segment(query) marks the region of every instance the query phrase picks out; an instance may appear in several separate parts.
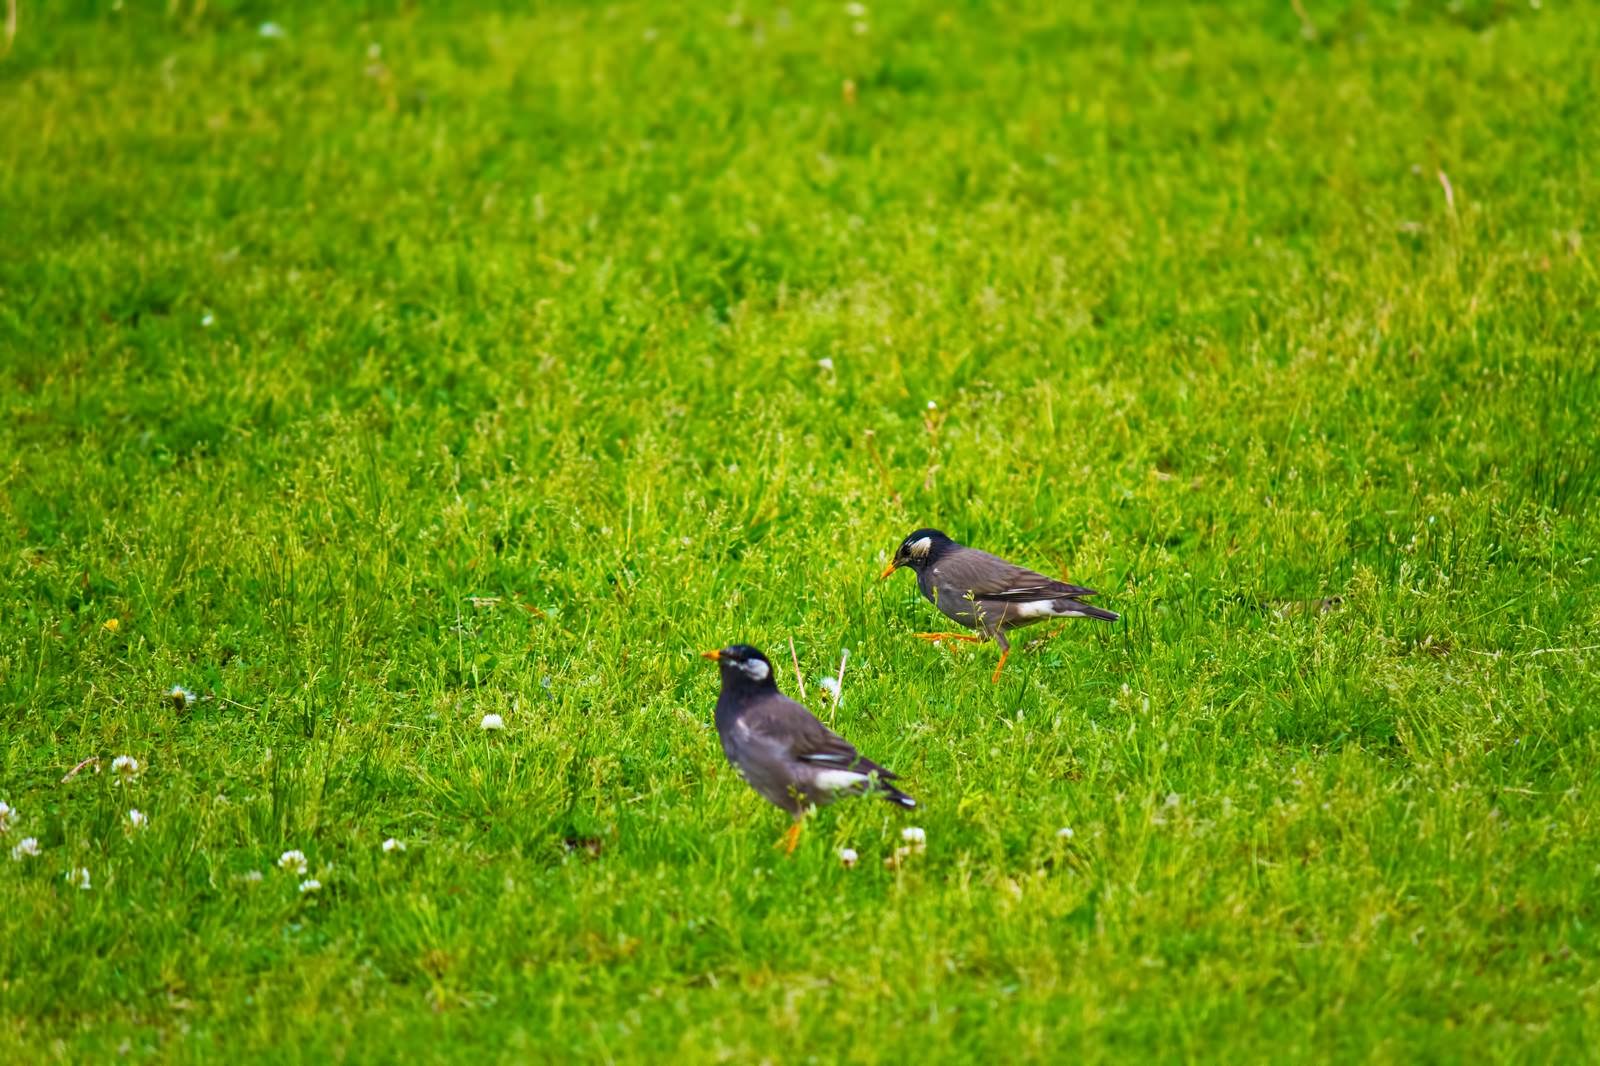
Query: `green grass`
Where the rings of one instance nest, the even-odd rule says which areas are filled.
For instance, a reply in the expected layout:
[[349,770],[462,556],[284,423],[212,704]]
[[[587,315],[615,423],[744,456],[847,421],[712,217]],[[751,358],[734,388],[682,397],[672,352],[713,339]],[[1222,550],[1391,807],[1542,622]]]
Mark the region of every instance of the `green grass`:
[[[0,864],[0,1057],[9,1061],[200,1060],[1150,1060],[1577,1061],[1600,1040],[1600,513],[1600,318],[1595,254],[1600,7],[1585,3],[1332,4],[1118,5],[871,5],[860,34],[841,4],[647,5],[125,4],[26,1],[0,84],[0,795],[42,854]],[[710,725],[716,672],[692,653],[747,640],[786,665],[792,636],[817,709],[924,801],[916,817],[859,801],[820,813],[791,861],[772,849],[786,822],[728,771]],[[1102,590],[1124,624],[1074,624],[990,681],[992,645],[951,654],[910,637],[939,621],[906,578],[873,580],[899,538],[920,524]],[[275,858],[299,847],[324,887],[303,897]],[[883,864],[913,822],[929,845],[896,870]],[[848,647],[842,708],[816,697]],[[163,694],[178,683],[204,697],[181,713]],[[132,784],[112,783],[118,754],[142,764]]]

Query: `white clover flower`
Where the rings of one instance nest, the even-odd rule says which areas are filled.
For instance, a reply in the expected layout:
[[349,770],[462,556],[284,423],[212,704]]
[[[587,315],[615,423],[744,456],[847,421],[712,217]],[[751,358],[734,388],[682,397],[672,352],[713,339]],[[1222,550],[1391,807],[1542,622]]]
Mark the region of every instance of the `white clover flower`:
[[241,880],[248,883],[259,883],[265,878],[260,870],[252,869],[239,876]]
[[303,852],[296,848],[283,852],[277,864],[281,869],[288,870],[300,875],[304,875],[308,869],[307,859]]
[[840,860],[843,866],[848,869],[855,867],[859,857],[856,849],[845,847],[839,849],[837,853]]
[[9,831],[11,821],[16,817],[16,811],[6,802],[0,800],[0,835]]
[[901,830],[901,839],[911,846],[913,850],[920,851],[925,850],[926,844],[926,833],[921,827],[909,826]]
[[14,861],[20,861],[26,857],[36,857],[41,854],[41,849],[35,837],[26,837],[11,849],[11,856]]
[[817,366],[821,369],[830,372],[834,370],[834,361],[829,357],[823,357],[817,361]]
[[112,767],[117,776],[119,782],[130,782],[137,776],[140,767],[137,759],[127,755],[120,755],[113,760]]
[[65,879],[81,890],[91,890],[90,870],[83,867],[74,867],[65,875]]
[[926,405],[928,410],[937,410],[937,405],[935,401],[930,399],[928,400]]
[[174,684],[168,695],[177,710],[184,710],[197,701],[196,694],[182,686]]
[[840,684],[836,677],[830,676],[824,676],[817,681],[819,687],[827,693],[831,699],[837,700],[840,692]]
[[383,841],[381,846],[384,853],[396,852],[394,851],[404,852],[407,846],[403,841],[391,837]]
[[497,713],[487,713],[482,718],[480,722],[480,729],[487,731],[496,731],[503,730],[505,725],[503,717]]
[[1065,840],[1070,840],[1074,838],[1075,834],[1074,830],[1069,827],[1061,827],[1055,834],[1057,838]]
[[128,812],[128,818],[131,828],[136,829],[144,828],[148,822],[148,816],[137,809],[130,809]]
[[307,879],[300,882],[297,890],[302,894],[318,891],[322,888],[321,882],[315,879]]
[[202,317],[200,321],[201,326],[208,328],[213,325],[215,320],[214,315],[207,311]]

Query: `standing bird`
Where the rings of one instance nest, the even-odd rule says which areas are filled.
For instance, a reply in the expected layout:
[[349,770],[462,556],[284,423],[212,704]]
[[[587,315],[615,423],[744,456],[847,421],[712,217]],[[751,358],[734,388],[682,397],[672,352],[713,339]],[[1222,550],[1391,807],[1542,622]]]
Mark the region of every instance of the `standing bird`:
[[991,680],[997,682],[1010,651],[1006,631],[1033,624],[1047,618],[1081,616],[1116,622],[1120,615],[1083,602],[1080,598],[1097,595],[1094,590],[1053,580],[985,552],[958,544],[939,530],[924,527],[907,536],[878,580],[885,579],[902,566],[915,570],[920,590],[945,616],[967,627],[982,630],[984,637],[955,633],[918,633],[919,638],[930,640],[950,639],[977,643],[988,637],[998,644],[1002,653]]
[[789,855],[797,845],[806,813],[814,807],[825,806],[841,796],[875,793],[908,810],[918,805],[913,798],[889,784],[898,775],[860,755],[852,745],[821,722],[803,706],[779,693],[769,659],[749,645],[735,645],[701,654],[720,664],[721,690],[715,709],[715,722],[727,760],[755,791],[796,818],[781,844]]

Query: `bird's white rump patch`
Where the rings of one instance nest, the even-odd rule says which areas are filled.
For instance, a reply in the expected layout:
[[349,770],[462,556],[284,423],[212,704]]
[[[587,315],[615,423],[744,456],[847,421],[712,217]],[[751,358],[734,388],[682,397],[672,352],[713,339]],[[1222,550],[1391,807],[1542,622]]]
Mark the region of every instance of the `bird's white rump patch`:
[[814,780],[817,787],[830,792],[841,791],[858,787],[868,781],[868,775],[857,771],[837,769],[818,770]]
[[910,554],[920,558],[926,556],[929,552],[931,548],[931,537],[923,537],[908,546],[908,551]]
[[736,664],[748,677],[757,682],[767,679],[770,675],[770,669],[767,663],[759,658],[740,661]]

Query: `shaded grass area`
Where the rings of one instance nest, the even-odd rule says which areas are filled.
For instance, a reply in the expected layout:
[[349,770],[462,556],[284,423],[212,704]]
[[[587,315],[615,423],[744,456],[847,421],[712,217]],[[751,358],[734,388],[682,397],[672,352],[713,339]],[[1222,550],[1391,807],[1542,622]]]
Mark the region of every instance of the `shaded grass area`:
[[[680,1059],[1566,1058],[1596,1037],[1596,682],[1597,288],[1592,249],[1595,7],[1319,5],[1084,9],[749,6],[711,13],[654,5],[402,8],[216,4],[168,13],[69,3],[32,11],[0,73],[0,589],[0,795],[42,854],[0,864],[0,1046],[11,1057],[542,1058]],[[888,869],[903,818],[874,803],[820,815],[792,862],[770,848],[784,823],[727,770],[709,723],[716,679],[691,652],[744,639],[784,660],[793,637],[818,710],[923,799],[928,852]],[[1123,624],[1071,626],[988,681],[993,648],[948,653],[909,638],[935,617],[907,580],[872,582],[899,537],[921,524],[1102,590]],[[319,893],[271,864],[290,847],[306,851]],[[815,697],[849,647],[842,707]],[[111,757],[136,756],[137,779],[115,783]],[[164,693],[178,683],[204,697],[180,711]]]

